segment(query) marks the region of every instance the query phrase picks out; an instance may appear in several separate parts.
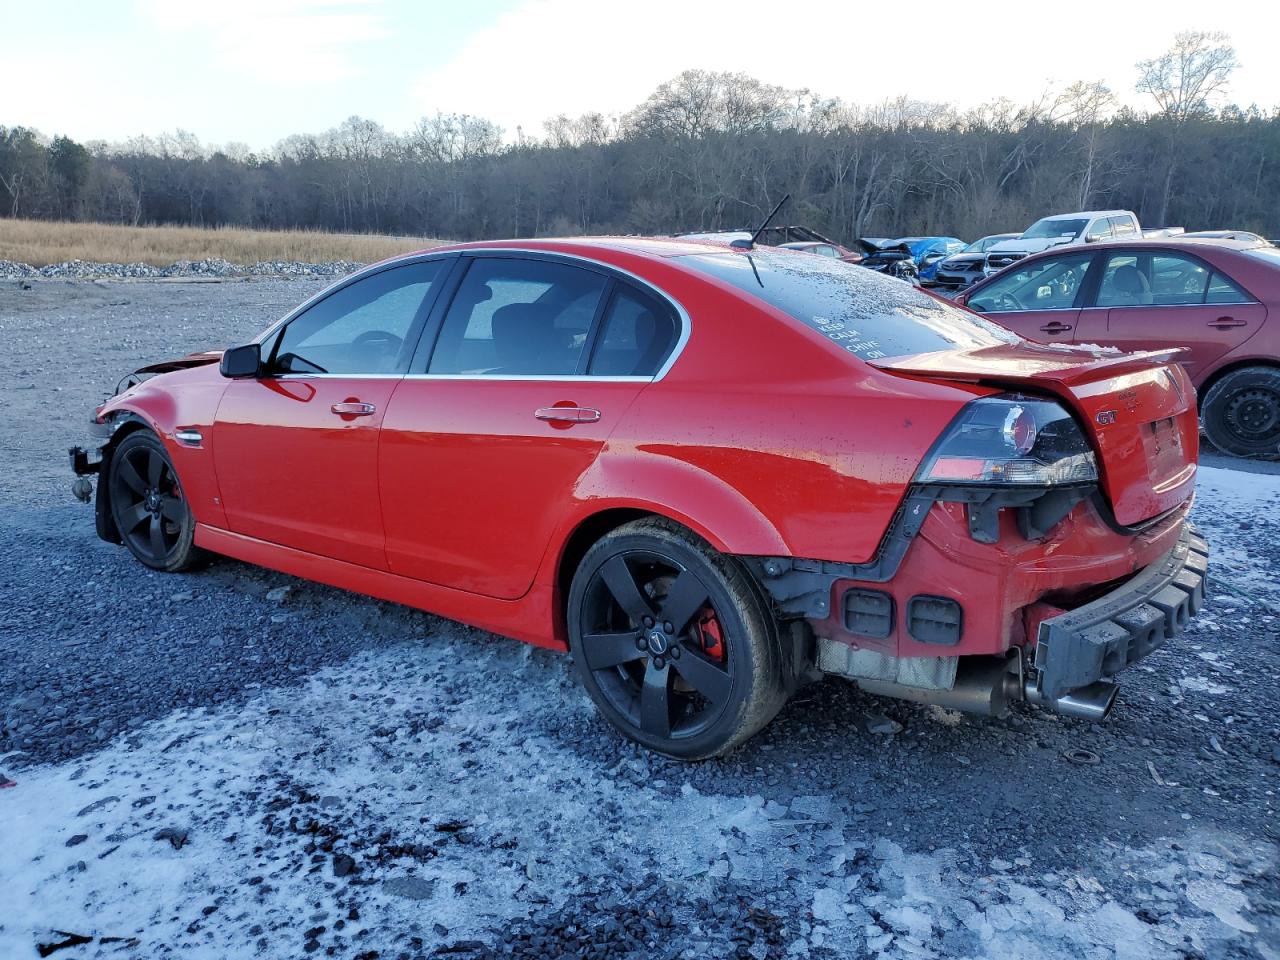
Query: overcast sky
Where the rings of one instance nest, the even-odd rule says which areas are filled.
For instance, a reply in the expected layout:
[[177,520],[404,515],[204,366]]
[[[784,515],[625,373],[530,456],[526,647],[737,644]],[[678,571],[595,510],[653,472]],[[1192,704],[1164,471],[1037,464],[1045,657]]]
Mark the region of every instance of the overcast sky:
[[514,134],[517,125],[538,136],[546,117],[594,110],[614,115],[635,105],[663,81],[688,68],[745,71],[765,81],[870,104],[901,95],[969,106],[1000,96],[1031,99],[1051,83],[1103,79],[1126,102],[1143,103],[1133,91],[1135,61],[1163,51],[1180,29],[1220,30],[1229,33],[1242,65],[1231,83],[1230,98],[1241,105],[1280,106],[1280,4],[1272,0],[1210,4],[1202,0],[961,3],[950,0],[898,3],[657,0],[617,3],[600,0],[141,0],[0,0],[4,40],[0,61],[0,124],[33,126],[46,134],[115,141],[182,128],[211,143],[243,142],[259,150],[294,132],[320,132],[357,113],[399,132],[436,110],[484,115]]

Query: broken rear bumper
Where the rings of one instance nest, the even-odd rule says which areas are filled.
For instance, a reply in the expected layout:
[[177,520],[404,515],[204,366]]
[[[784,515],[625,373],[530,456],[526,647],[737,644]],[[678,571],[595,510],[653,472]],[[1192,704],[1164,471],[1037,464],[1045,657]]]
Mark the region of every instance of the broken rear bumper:
[[1025,688],[1028,701],[1051,704],[1076,691],[1111,677],[1159,647],[1182,631],[1203,604],[1208,565],[1208,545],[1191,524],[1185,523],[1176,546],[1160,560],[1151,564],[1118,588],[1082,606],[1040,622]]

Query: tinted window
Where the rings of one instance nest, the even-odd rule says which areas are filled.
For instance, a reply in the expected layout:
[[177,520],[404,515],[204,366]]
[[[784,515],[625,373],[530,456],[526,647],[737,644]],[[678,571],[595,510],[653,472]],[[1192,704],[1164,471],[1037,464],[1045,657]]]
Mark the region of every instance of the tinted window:
[[1212,276],[1206,292],[1205,303],[1214,304],[1251,303],[1251,297],[1238,287],[1228,278],[1221,273],[1215,272]]
[[1111,217],[1110,220],[1113,234],[1118,237],[1136,234],[1137,230],[1131,218],[1127,216]]
[[1210,279],[1210,270],[1197,259],[1177,254],[1113,254],[1108,259],[1097,298],[1097,305],[1109,307],[1200,304],[1205,302],[1206,289]]
[[616,376],[653,376],[672,349],[678,336],[678,322],[672,310],[666,305],[624,286],[619,286],[615,290],[605,314],[601,333],[594,348],[588,372],[595,375]]
[[351,283],[306,310],[286,326],[276,344],[273,368],[276,373],[303,372],[359,375],[398,372],[414,344],[406,343],[429,303],[428,293],[451,261],[433,260],[387,269]]
[[969,308],[983,312],[1013,312],[1025,310],[1051,310],[1072,308],[1093,257],[1093,253],[1080,253],[1066,256],[1036,260],[1018,268],[1009,268],[973,295],[968,302]]
[[1112,235],[1112,228],[1111,223],[1107,218],[1102,218],[1095,221],[1090,227],[1087,237],[1090,239],[1109,239]]
[[906,283],[864,268],[817,258],[804,258],[758,250],[748,254],[725,253],[682,257],[680,261],[766,302],[863,359],[869,360],[956,348],[977,348],[1020,341],[1019,337],[1004,329],[928,295]]
[[557,376],[577,374],[587,336],[606,282],[602,275],[568,265],[538,260],[478,258],[471,264],[445,318],[428,370],[444,374]]

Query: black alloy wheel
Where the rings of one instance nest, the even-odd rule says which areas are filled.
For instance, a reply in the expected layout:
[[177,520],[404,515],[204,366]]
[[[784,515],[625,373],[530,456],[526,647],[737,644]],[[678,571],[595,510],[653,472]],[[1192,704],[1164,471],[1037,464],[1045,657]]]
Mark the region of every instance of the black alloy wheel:
[[1280,459],[1280,370],[1263,367],[1247,367],[1230,372],[1215,384],[1204,397],[1201,410],[1204,429],[1210,441],[1222,452],[1244,457]]
[[569,621],[572,650],[583,682],[602,714],[628,737],[653,750],[682,759],[699,759],[720,753],[741,742],[773,718],[785,699],[776,629],[766,604],[736,561],[722,556],[676,524],[656,519],[631,522],[606,536],[589,551],[579,568],[570,593]]
[[170,572],[186,569],[198,559],[199,552],[193,545],[195,524],[173,464],[160,440],[147,431],[138,431],[125,438],[111,456],[107,483],[112,516],[122,541],[139,561],[155,569]]

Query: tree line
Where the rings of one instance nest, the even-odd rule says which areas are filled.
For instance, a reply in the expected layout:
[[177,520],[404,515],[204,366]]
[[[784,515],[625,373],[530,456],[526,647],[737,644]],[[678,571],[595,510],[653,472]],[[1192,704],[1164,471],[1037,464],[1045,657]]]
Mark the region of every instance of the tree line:
[[744,74],[691,70],[658,87],[644,102],[621,116],[554,117],[537,137],[518,130],[513,139],[485,118],[442,114],[425,118],[405,134],[390,132],[374,121],[354,116],[326,133],[291,136],[266,153],[240,146],[212,147],[183,132],[113,144],[44,137],[27,127],[0,127],[0,217],[390,233],[462,239],[596,233],[643,234],[736,228],[756,223],[787,192],[794,200],[782,219],[809,225],[835,238],[945,234],[966,238],[1023,228],[1042,214],[1117,206],[1136,210],[1144,224],[1243,229],[1280,237],[1280,112],[1221,103],[1236,59],[1224,35],[1185,32],[1168,52],[1138,64],[1137,91],[1150,96],[1150,111],[1122,107],[1103,83],[1082,81],[1021,104],[1002,98],[970,110],[901,98],[869,108],[763,83]]

